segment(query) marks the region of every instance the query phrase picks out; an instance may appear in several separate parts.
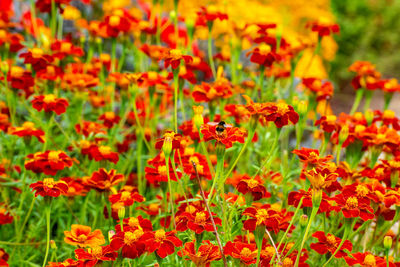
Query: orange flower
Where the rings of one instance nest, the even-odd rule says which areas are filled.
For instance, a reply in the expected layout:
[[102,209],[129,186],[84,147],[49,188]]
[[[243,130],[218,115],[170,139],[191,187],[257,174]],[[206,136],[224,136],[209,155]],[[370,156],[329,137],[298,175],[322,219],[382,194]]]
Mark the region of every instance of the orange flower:
[[53,197],[57,197],[63,194],[63,195],[67,193],[68,189],[68,185],[63,181],[56,181],[55,182],[53,178],[44,178],[43,181],[39,181],[30,185],[30,188],[32,188],[32,191],[35,191],[35,198],[39,195],[44,197],[48,196]]
[[82,248],[85,247],[94,247],[102,245],[105,243],[105,239],[101,231],[102,230],[96,229],[93,233],[91,227],[82,225],[72,224],[71,227],[71,231],[64,231],[65,239],[64,237],[64,242],[71,245],[77,246]]
[[22,126],[20,127],[10,127],[9,130],[8,130],[11,135],[14,135],[22,137],[28,137],[35,136],[38,140],[39,142],[44,143],[45,139],[44,138],[45,132],[34,127],[34,123],[32,122],[24,122]]
[[241,129],[225,123],[222,121],[218,123],[214,122],[210,122],[201,126],[201,132],[204,137],[204,141],[216,140],[216,144],[221,142],[227,148],[232,147],[233,143],[236,142],[244,143],[244,139],[246,132]]
[[120,183],[124,180],[124,176],[121,174],[116,174],[116,170],[112,169],[109,171],[103,168],[102,168],[97,171],[93,172],[92,176],[88,179],[85,181],[87,185],[99,191],[107,191],[111,189],[111,187],[116,185]]
[[219,70],[216,81],[210,84],[204,82],[200,85],[195,86],[192,93],[192,97],[194,98],[195,102],[209,102],[216,99],[221,99],[221,98],[225,99],[231,97],[233,94],[233,90],[232,85],[230,81],[223,77]]
[[177,69],[179,66],[182,60],[187,64],[193,61],[193,59],[191,56],[187,55],[183,55],[181,50],[177,49],[170,49],[164,53],[161,58],[162,59],[164,60],[164,64],[165,68],[168,68],[171,64],[172,69]]
[[261,44],[260,46],[255,48],[251,51],[246,54],[247,56],[251,54],[250,61],[252,62],[260,65],[266,67],[271,67],[274,62],[277,62],[281,60],[281,56],[272,50],[271,46],[270,46],[266,44]]
[[67,100],[64,98],[58,98],[54,95],[53,94],[50,94],[46,95],[42,95],[33,97],[35,98],[31,101],[33,108],[34,108],[39,111],[43,110],[46,112],[50,112],[52,111],[59,115],[66,112],[66,108],[67,108],[69,104]]
[[43,173],[47,175],[56,175],[57,172],[67,167],[71,167],[73,165],[73,161],[68,155],[61,151],[51,151],[50,150],[43,152],[37,152],[34,154],[30,154],[26,157],[29,159],[25,162],[25,167],[27,170],[31,170],[36,173]]
[[185,243],[184,247],[181,251],[177,252],[180,257],[189,257],[185,260],[190,260],[197,266],[204,266],[209,267],[212,262],[221,260],[222,256],[218,246],[214,245],[208,240],[204,240],[197,251],[195,245],[195,241]]
[[52,62],[53,61],[53,57],[49,55],[44,54],[44,51],[40,48],[32,48],[28,52],[20,54],[20,58],[24,58],[24,64],[31,64],[33,68],[36,72],[46,68],[46,66]]

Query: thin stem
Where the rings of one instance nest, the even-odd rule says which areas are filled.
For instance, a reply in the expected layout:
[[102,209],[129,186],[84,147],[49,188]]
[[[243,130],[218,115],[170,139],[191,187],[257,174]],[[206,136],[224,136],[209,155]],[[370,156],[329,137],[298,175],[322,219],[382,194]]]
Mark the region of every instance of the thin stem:
[[169,167],[169,156],[165,158],[166,169],[168,182],[168,186],[170,195],[169,197],[171,209],[174,225],[175,230],[176,228],[175,214],[174,210],[173,199],[173,194],[171,184],[170,174]]
[[208,204],[207,198],[206,198],[203,190],[201,185],[201,181],[199,176],[195,162],[192,161],[192,164],[196,174],[196,176],[200,191],[202,197],[208,212],[213,226],[214,232],[216,236],[217,242],[222,256],[223,262],[225,267],[227,267],[227,264],[220,238],[216,225],[214,221],[212,213]]
[[308,233],[310,229],[312,223],[318,211],[319,207],[313,207],[309,221],[305,232],[303,237],[301,245],[296,258],[295,266],[298,266],[299,264],[300,256],[302,252],[302,250],[307,239]]
[[211,33],[212,27],[213,26],[209,27],[208,40],[208,54],[210,65],[214,79],[216,79],[216,69],[213,57],[212,48],[212,38]]
[[361,88],[356,91],[356,96],[352,107],[350,113],[350,115],[354,115],[355,111],[356,112],[359,105],[363,96],[365,89],[361,89]]
[[275,250],[278,260],[278,264],[281,265],[282,265],[281,259],[277,248],[272,237],[267,229],[268,228],[265,228],[265,232],[266,232],[271,242],[271,243]]
[[177,107],[178,96],[179,78],[179,72],[177,71],[173,71],[173,75],[174,93],[174,129],[176,133],[178,130],[178,124]]
[[44,267],[46,266],[49,252],[50,244],[50,216],[51,208],[49,202],[47,207],[46,205],[45,213],[46,217],[46,224],[47,234],[46,249],[44,261],[42,267]]

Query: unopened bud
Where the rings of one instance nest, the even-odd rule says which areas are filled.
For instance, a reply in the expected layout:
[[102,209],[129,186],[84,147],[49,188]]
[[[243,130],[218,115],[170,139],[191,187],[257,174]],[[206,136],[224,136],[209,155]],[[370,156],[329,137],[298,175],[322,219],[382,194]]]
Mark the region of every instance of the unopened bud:
[[203,106],[193,106],[194,113],[193,122],[197,129],[200,129],[201,125],[205,124],[204,123],[204,119],[202,115],[204,108]]
[[113,237],[115,235],[115,231],[113,230],[109,230],[108,233],[108,238],[111,243],[112,236]]
[[173,9],[170,13],[170,17],[172,21],[173,20],[175,19],[177,15],[175,11]]
[[300,217],[300,226],[302,227],[306,227],[308,223],[308,216],[304,214]]
[[349,135],[349,129],[348,125],[344,125],[341,129],[339,133],[339,144],[343,144],[345,142]]
[[374,117],[374,112],[370,109],[368,109],[365,113],[365,117],[367,121],[368,125],[371,125],[372,122]]
[[171,131],[164,134],[164,140],[162,148],[162,152],[163,151],[166,158],[168,158],[170,155],[172,151],[173,145],[172,143],[175,135],[175,133]]
[[384,238],[383,245],[384,243],[384,248],[387,250],[391,249],[393,241],[391,236],[385,236]]
[[57,246],[54,240],[50,240],[50,247],[55,250],[57,249]]
[[121,220],[123,220],[125,216],[125,207],[122,207],[118,209],[118,218]]
[[298,102],[298,107],[297,109],[299,113],[299,115],[304,115],[302,116],[306,115],[308,109],[308,105],[307,101],[302,100]]
[[320,189],[313,189],[312,198],[313,208],[319,208],[320,205],[322,200],[322,190]]

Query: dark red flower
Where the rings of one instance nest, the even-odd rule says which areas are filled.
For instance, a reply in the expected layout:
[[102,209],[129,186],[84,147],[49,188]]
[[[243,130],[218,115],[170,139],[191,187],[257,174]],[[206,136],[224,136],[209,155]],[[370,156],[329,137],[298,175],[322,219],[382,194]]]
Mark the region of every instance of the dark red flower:
[[257,260],[257,247],[255,243],[247,244],[249,243],[237,242],[239,241],[235,242],[228,241],[223,250],[225,255],[228,255],[234,258],[239,259],[242,264],[247,265],[255,264]]
[[109,245],[106,246],[99,246],[91,248],[85,249],[76,249],[75,252],[75,256],[79,261],[79,262],[83,264],[78,266],[95,266],[98,264],[100,264],[105,261],[115,261],[118,256],[118,253],[114,251],[114,249]]
[[73,165],[73,161],[68,155],[61,151],[52,151],[48,150],[44,152],[37,152],[33,154],[29,154],[27,157],[28,159],[25,163],[25,168],[32,171],[36,173],[43,173],[47,175],[56,175],[57,172],[67,167],[71,167]]
[[165,232],[165,229],[160,229],[154,232],[148,232],[144,233],[143,237],[146,241],[145,242],[146,246],[146,250],[150,253],[156,252],[160,258],[164,258],[174,253],[175,251],[175,247],[182,247],[182,241],[178,239],[175,235],[176,231]]
[[195,245],[195,241],[185,243],[184,247],[181,251],[177,252],[180,257],[189,257],[185,259],[193,262],[196,266],[210,267],[211,262],[215,261],[219,261],[222,257],[218,246],[213,244],[208,240],[204,240],[197,251]]
[[46,112],[50,112],[52,111],[59,115],[66,112],[66,109],[69,105],[68,101],[64,98],[58,98],[54,95],[53,94],[50,94],[46,95],[34,96],[34,98],[31,102],[33,107],[34,108],[39,111],[43,110]]
[[45,196],[56,197],[66,194],[68,190],[68,185],[63,181],[56,181],[55,182],[53,178],[44,178],[43,181],[39,181],[35,183],[32,183],[30,186],[35,193],[35,198],[39,195],[45,197]]
[[[228,148],[232,147],[233,143],[236,142],[244,143],[244,138],[246,133],[244,130],[225,123],[223,122],[218,123],[214,122],[210,122],[201,126],[201,133],[203,134],[204,140],[205,141],[216,140],[216,144],[220,143],[224,144],[226,148]],[[223,123],[224,127],[224,131],[217,131],[217,126],[222,123]]]
[[[332,234],[326,234],[322,231],[316,231],[312,236],[318,239],[318,243],[311,243],[310,248],[323,255],[328,253],[333,254],[337,249],[342,240],[341,238],[333,236]],[[346,250],[351,253],[352,249],[352,244],[349,240],[345,240],[340,249],[335,255],[336,258],[342,258],[346,256],[347,256],[347,252],[343,251]]]

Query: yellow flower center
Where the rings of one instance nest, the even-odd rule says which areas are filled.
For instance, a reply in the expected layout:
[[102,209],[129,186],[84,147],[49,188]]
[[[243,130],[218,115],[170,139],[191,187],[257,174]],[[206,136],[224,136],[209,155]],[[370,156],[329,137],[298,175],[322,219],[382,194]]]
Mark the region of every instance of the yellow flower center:
[[203,224],[206,220],[206,216],[204,212],[198,212],[195,217],[195,223],[199,224]]
[[373,267],[377,266],[376,265],[376,261],[375,258],[372,254],[368,254],[368,256],[367,254],[364,260],[364,266]]
[[354,209],[358,207],[358,201],[356,197],[352,196],[353,197],[349,197],[346,201],[346,206],[351,209]]
[[251,179],[247,181],[248,186],[251,188],[253,188],[259,185],[259,182],[258,181],[254,179]]
[[70,52],[71,50],[72,44],[70,43],[64,42],[62,43],[60,48],[61,52],[66,53]]
[[109,154],[111,152],[111,148],[107,146],[100,146],[99,148],[99,152],[102,154]]
[[246,247],[242,249],[240,253],[241,257],[249,257],[252,253],[252,252],[248,247],[247,249]]
[[294,266],[292,259],[288,258],[285,258],[282,265],[284,267],[290,267]]
[[259,47],[259,53],[263,55],[267,55],[270,51],[271,53],[271,47],[269,45],[265,44],[261,44]]
[[171,57],[176,58],[174,59],[179,59],[182,55],[182,54],[181,50],[177,49],[171,49],[169,53],[170,53]]
[[327,237],[327,241],[331,247],[336,247],[336,240],[335,236],[331,235],[333,234],[328,234]]
[[336,122],[336,116],[334,115],[329,115],[326,117],[326,121],[330,123],[332,123]]
[[18,66],[12,66],[10,71],[11,76],[16,77],[17,77],[17,78],[22,76],[24,72],[24,69]]
[[43,101],[47,104],[51,103],[55,101],[56,97],[54,94],[47,94],[49,95],[45,95],[45,98],[44,96]]
[[155,212],[158,211],[159,207],[159,205],[154,203],[153,203],[149,205],[148,208],[151,212]]
[[101,257],[103,253],[102,252],[102,247],[98,246],[91,248],[88,249],[88,252],[96,258],[100,258]]
[[288,112],[289,110],[289,108],[287,104],[285,103],[278,103],[277,106],[277,111],[279,114],[283,114]]
[[106,119],[111,120],[115,118],[115,113],[113,112],[105,112],[105,114],[104,114]]
[[124,243],[130,246],[140,238],[144,233],[141,229],[138,229],[133,232],[126,232],[124,236]]
[[274,253],[275,255],[275,249],[271,246],[266,247],[262,252],[261,252],[264,257],[268,259],[273,257]]
[[34,123],[32,122],[24,122],[22,126],[22,128],[29,130],[31,130],[35,129],[34,127]]
[[165,239],[165,231],[162,229],[160,229],[156,231],[155,234],[155,238],[157,242],[160,242]]
[[131,227],[135,228],[140,227],[139,221],[138,219],[134,217],[130,217],[128,221],[128,225]]
[[60,152],[58,151],[50,151],[48,154],[48,160],[51,161],[58,161]]
[[53,188],[55,184],[55,182],[53,178],[44,178],[43,182],[44,186],[49,188]]
[[121,200],[124,201],[128,201],[126,200],[130,199],[131,193],[127,191],[123,191],[121,194]]
[[361,197],[365,197],[368,193],[369,191],[367,187],[363,185],[357,185],[356,190],[357,195]]
[[149,71],[148,74],[148,79],[151,80],[156,80],[158,76],[157,72],[151,71]]
[[266,221],[268,217],[269,219],[269,215],[267,210],[263,209],[259,209],[256,214],[255,216],[257,220],[257,223],[255,224],[259,225],[265,221]]
[[109,20],[109,24],[114,27],[119,25],[120,23],[120,17],[118,16],[112,15],[114,16],[111,16]]
[[391,119],[395,118],[395,112],[391,110],[385,110],[383,114],[383,118],[386,119]]
[[159,166],[158,169],[159,174],[163,176],[167,176],[167,168],[164,164],[163,166]]
[[86,241],[87,240],[87,236],[83,234],[79,235],[77,238],[78,242],[82,243]]
[[187,213],[193,214],[196,210],[196,209],[193,205],[189,205],[185,208],[185,212],[189,212]]
[[36,59],[41,57],[43,54],[43,50],[39,48],[34,48],[31,50],[32,56],[32,57]]

